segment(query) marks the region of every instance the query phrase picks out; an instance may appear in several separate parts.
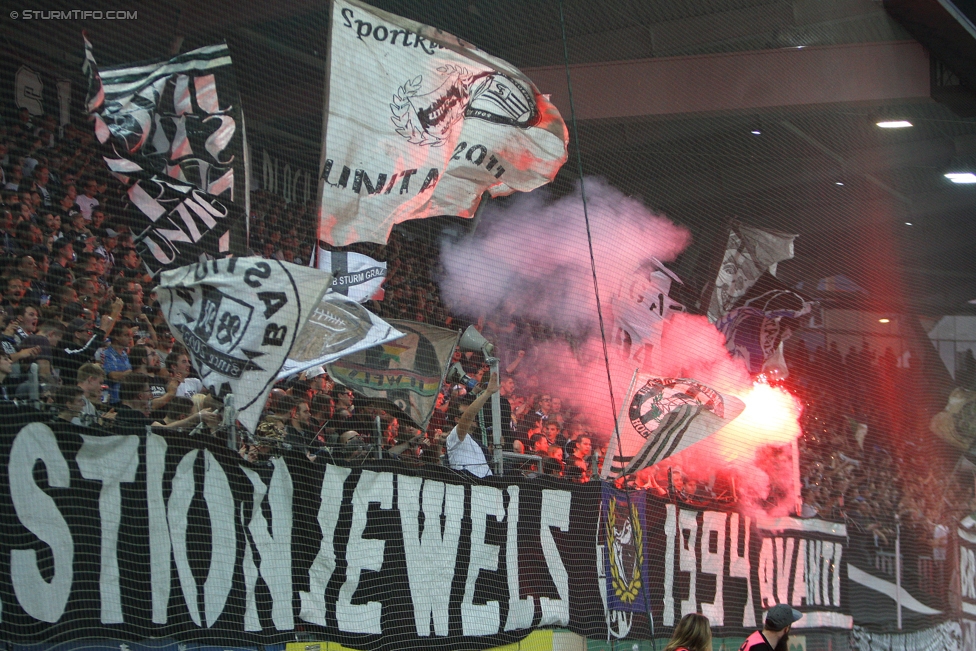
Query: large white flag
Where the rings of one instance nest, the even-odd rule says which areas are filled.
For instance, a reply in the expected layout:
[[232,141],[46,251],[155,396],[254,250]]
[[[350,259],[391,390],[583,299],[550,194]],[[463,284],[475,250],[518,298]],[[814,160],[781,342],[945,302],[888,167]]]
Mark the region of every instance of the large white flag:
[[375,298],[382,299],[381,287],[386,278],[387,263],[378,261],[368,256],[352,252],[335,252],[319,247],[318,254],[318,268],[332,274],[332,291],[345,296],[359,303]]
[[644,375],[637,378],[625,401],[626,411],[618,423],[620,437],[612,436],[609,444],[601,474],[604,478],[630,474],[655,464],[709,437],[737,417],[744,410],[745,404],[736,397],[722,394],[692,379],[676,378],[663,378],[650,375]]
[[319,238],[338,247],[361,241],[385,243],[394,224],[407,220],[442,215],[472,217],[484,191],[495,197],[534,189],[553,179],[567,156],[567,129],[557,109],[518,69],[443,31],[379,10],[355,0],[333,0],[326,120],[320,171],[321,220]]
[[253,434],[268,395],[305,322],[331,283],[331,275],[318,270],[273,260],[247,257],[225,259],[190,265],[164,272],[157,290],[163,314],[174,335],[188,350],[194,367],[207,387],[220,397],[233,392],[239,422]]
[[300,333],[291,353],[279,373],[279,380],[307,369],[332,363],[343,357],[373,346],[379,346],[404,336],[404,334],[362,306],[357,301],[331,290],[325,294],[311,313]]

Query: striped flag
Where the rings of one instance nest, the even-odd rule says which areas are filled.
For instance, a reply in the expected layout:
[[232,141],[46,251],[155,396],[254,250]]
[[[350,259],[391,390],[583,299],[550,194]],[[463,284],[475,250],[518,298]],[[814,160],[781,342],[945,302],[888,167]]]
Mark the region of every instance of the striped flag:
[[603,478],[627,475],[653,465],[709,437],[737,417],[744,409],[744,403],[733,396],[724,395],[692,379],[643,376],[635,383],[625,402],[626,409],[618,423],[619,445],[616,435],[611,438],[601,474]]
[[246,147],[242,109],[226,44],[205,47],[164,60],[98,69],[91,44],[86,37],[84,70],[89,80],[87,108],[93,118],[96,138],[103,147],[102,156],[112,175],[125,185],[128,197],[127,213],[134,226],[135,240],[151,272],[197,262],[201,255],[212,258],[244,250],[244,225],[248,209]]

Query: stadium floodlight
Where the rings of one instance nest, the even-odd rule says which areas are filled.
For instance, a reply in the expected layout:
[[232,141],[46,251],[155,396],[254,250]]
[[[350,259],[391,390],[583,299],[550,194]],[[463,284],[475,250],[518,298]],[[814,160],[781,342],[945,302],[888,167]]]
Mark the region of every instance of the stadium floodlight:
[[976,175],[972,172],[950,172],[944,174],[945,177],[954,183],[959,184],[976,184]]

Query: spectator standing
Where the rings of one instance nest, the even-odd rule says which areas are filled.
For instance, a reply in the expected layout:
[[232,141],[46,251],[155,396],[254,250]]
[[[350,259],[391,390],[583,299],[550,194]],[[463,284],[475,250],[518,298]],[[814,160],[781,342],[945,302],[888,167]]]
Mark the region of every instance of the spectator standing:
[[101,315],[101,328],[95,328],[90,321],[84,318],[76,318],[69,322],[66,332],[67,342],[63,341],[53,352],[53,365],[58,370],[62,382],[68,384],[76,383],[76,373],[82,365],[93,361],[96,352],[102,345],[105,339],[113,332],[122,308],[122,302],[117,299],[113,304],[111,314]]
[[174,378],[180,383],[177,390],[176,395],[180,397],[185,397],[189,398],[203,391],[203,382],[198,378],[193,378],[189,377],[192,368],[187,354],[181,350],[175,350],[165,358],[165,373],[161,373],[163,378]]
[[82,183],[83,193],[76,198],[75,201],[84,217],[86,222],[91,220],[93,209],[101,204],[95,196],[97,191],[98,185],[97,181],[93,178],[88,178]]
[[102,388],[105,377],[104,370],[96,364],[88,362],[77,369],[77,386],[81,388],[84,398],[84,405],[80,415],[81,424],[90,426],[97,422],[104,424],[105,420],[114,420],[116,413],[113,409],[102,415],[95,405],[101,403]]
[[446,445],[449,462],[451,468],[482,478],[492,474],[483,450],[469,434],[478,413],[493,393],[499,390],[498,376],[492,372],[487,388],[476,397],[463,411],[457,423],[446,438]]
[[59,387],[54,396],[54,402],[58,410],[56,420],[68,422],[78,425],[84,425],[82,418],[82,414],[85,402],[84,394],[81,388],[76,385],[65,386]]
[[[132,367],[128,356],[128,352],[132,345],[132,328],[125,322],[115,332],[111,339],[111,345],[104,352],[103,366],[107,375],[110,396],[109,403],[115,405],[121,401],[120,395],[121,381],[132,372]],[[148,386],[149,382],[146,376],[140,375],[143,381]]]

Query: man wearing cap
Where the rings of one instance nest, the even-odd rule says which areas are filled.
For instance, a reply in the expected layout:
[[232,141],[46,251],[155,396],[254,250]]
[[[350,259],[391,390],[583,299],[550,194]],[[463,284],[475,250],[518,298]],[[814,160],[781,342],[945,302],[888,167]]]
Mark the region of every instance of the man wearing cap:
[[787,643],[791,626],[802,617],[801,613],[786,604],[779,604],[768,610],[763,629],[755,632],[747,638],[738,651],[777,651],[787,649]]

